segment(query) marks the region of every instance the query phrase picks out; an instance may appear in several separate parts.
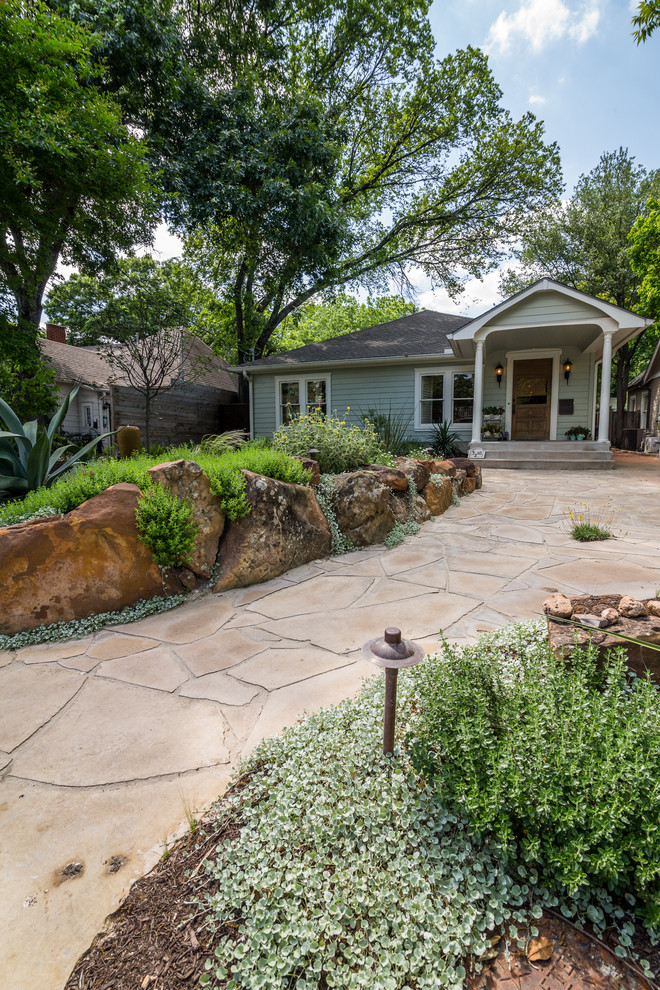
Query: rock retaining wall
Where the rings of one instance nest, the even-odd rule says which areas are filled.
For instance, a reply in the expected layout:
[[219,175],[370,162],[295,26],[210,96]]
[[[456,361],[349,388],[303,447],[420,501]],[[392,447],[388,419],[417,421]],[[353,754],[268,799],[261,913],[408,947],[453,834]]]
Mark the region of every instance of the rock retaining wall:
[[[332,540],[329,525],[312,488],[286,483],[244,471],[251,514],[235,521],[226,521],[221,507],[199,465],[183,460],[154,466],[149,472],[155,482],[191,500],[199,530],[192,559],[184,569],[161,571],[149,550],[138,538],[134,514],[140,491],[135,485],[117,484],[67,514],[0,529],[0,634],[9,635],[54,623],[84,618],[100,612],[119,610],[140,600],[193,588],[199,580],[212,579],[214,592],[250,585],[276,577],[288,570],[330,554]],[[419,461],[398,457],[396,469],[376,465],[335,478],[333,496],[336,519],[341,533],[359,547],[382,542],[397,524],[412,518],[420,523],[447,510],[454,495],[464,495],[481,486],[481,469],[463,459],[460,468],[450,461]]]

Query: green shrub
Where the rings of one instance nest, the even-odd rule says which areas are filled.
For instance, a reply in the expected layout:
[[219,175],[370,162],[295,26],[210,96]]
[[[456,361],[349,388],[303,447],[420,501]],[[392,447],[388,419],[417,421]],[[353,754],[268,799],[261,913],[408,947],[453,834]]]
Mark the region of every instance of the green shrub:
[[[9,525],[33,517],[46,507],[54,513],[66,513],[112,485],[122,482],[135,483],[144,493],[154,485],[146,471],[163,459],[138,453],[131,458],[119,460],[102,459],[75,468],[65,476],[56,480],[50,488],[42,488],[29,493],[25,498],[0,505],[0,525]],[[195,460],[210,478],[212,491],[221,498],[224,510],[230,519],[235,519],[251,511],[245,496],[245,482],[240,472],[241,467],[275,478],[300,484],[309,484],[310,473],[294,458],[270,448],[262,449],[247,446],[237,451],[218,456],[210,454],[196,454],[186,445],[167,450],[169,460],[184,459]]]
[[437,457],[444,459],[461,455],[461,438],[459,434],[451,430],[449,422],[445,420],[440,424],[436,424],[433,429],[432,439],[430,444],[433,454]]
[[409,446],[408,431],[413,419],[413,413],[402,409],[392,409],[391,402],[386,412],[381,409],[368,409],[365,419],[365,424],[371,424],[374,428],[384,449],[394,456],[405,455]]
[[575,649],[570,661],[556,659],[537,625],[526,632],[516,629],[482,639],[475,647],[449,647],[417,669],[422,724],[412,744],[416,765],[435,781],[439,800],[470,820],[478,832],[495,834],[508,852],[531,868],[539,867],[543,881],[572,893],[600,887],[639,898],[639,910],[652,923],[660,922],[660,692],[649,680],[636,678],[626,670],[623,651],[614,649],[600,666],[595,648]]
[[335,474],[352,471],[371,463],[389,464],[392,460],[381,441],[375,428],[370,422],[363,426],[349,425],[335,415],[328,416],[316,410],[306,415],[296,418],[275,432],[272,447],[292,455],[305,456],[310,448],[315,448],[319,451],[317,458],[322,473]]
[[184,564],[191,558],[198,529],[192,518],[193,508],[190,502],[180,498],[158,484],[144,493],[138,501],[135,512],[140,539],[152,552],[157,563],[162,567],[172,567]]

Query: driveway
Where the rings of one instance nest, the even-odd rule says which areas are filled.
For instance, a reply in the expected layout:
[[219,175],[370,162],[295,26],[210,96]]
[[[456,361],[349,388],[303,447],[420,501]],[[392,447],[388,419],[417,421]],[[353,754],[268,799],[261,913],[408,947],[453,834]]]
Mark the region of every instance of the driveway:
[[[162,854],[165,840],[186,827],[186,816],[215,798],[224,788],[234,766],[263,738],[293,723],[303,710],[321,707],[356,693],[363,678],[375,670],[361,658],[359,647],[391,624],[433,651],[442,631],[449,640],[472,641],[484,631],[539,614],[542,600],[555,589],[570,593],[619,592],[648,597],[660,590],[660,468],[657,459],[622,458],[614,473],[485,471],[484,487],[393,550],[374,548],[311,564],[267,584],[198,599],[164,615],[105,630],[77,642],[35,647],[0,656],[0,837],[2,875],[0,985],[7,990],[23,990],[24,986],[62,987],[75,962],[129,888]],[[568,537],[567,508],[580,502],[611,515],[619,538],[598,544],[577,544]]]

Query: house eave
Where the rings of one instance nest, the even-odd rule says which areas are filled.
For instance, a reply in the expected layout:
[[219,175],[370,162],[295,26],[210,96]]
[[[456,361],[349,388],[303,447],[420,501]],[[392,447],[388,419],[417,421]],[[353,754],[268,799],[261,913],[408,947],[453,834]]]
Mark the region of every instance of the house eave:
[[[372,357],[338,360],[334,361],[287,363],[253,367],[246,365],[229,367],[229,370],[241,374],[245,372],[249,375],[288,372],[303,373],[307,370],[311,371],[340,369],[344,368],[369,366],[389,366],[402,364],[411,365],[420,362],[440,362],[455,363],[457,357],[454,352],[443,351],[423,354],[395,356],[386,358]],[[470,358],[461,358],[466,364]]]

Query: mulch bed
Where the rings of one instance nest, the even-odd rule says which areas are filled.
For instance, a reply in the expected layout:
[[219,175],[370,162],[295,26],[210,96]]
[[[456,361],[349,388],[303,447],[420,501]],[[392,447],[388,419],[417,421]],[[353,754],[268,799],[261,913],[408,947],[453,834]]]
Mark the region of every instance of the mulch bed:
[[[178,990],[199,986],[205,962],[214,953],[209,944],[212,935],[196,902],[204,892],[213,893],[213,880],[204,872],[203,861],[213,857],[214,850],[223,843],[232,841],[240,832],[240,825],[234,821],[205,820],[177,841],[152,871],[134,884],[122,905],[108,920],[108,924],[78,961],[65,986],[65,990]],[[223,926],[216,926],[213,939],[231,934],[237,922],[229,922]]]
[[[179,840],[149,874],[135,882],[125,900],[77,963],[63,990],[183,990],[197,986],[218,939],[235,934],[240,921],[229,920],[211,932],[205,912],[199,910],[198,901],[202,893],[212,893],[214,880],[205,873],[203,864],[220,844],[234,840],[241,830],[239,821],[210,816]],[[502,940],[481,974],[468,973],[467,990],[660,990],[657,984],[645,978],[635,964],[615,957],[616,938],[606,933],[604,942],[590,931],[581,931],[550,910],[537,924],[539,934],[551,940],[554,948],[550,960],[533,962]],[[644,929],[637,923],[633,944],[637,954],[648,961],[654,974],[660,972],[660,946],[652,946]],[[236,790],[245,785],[249,776],[233,785]]]

